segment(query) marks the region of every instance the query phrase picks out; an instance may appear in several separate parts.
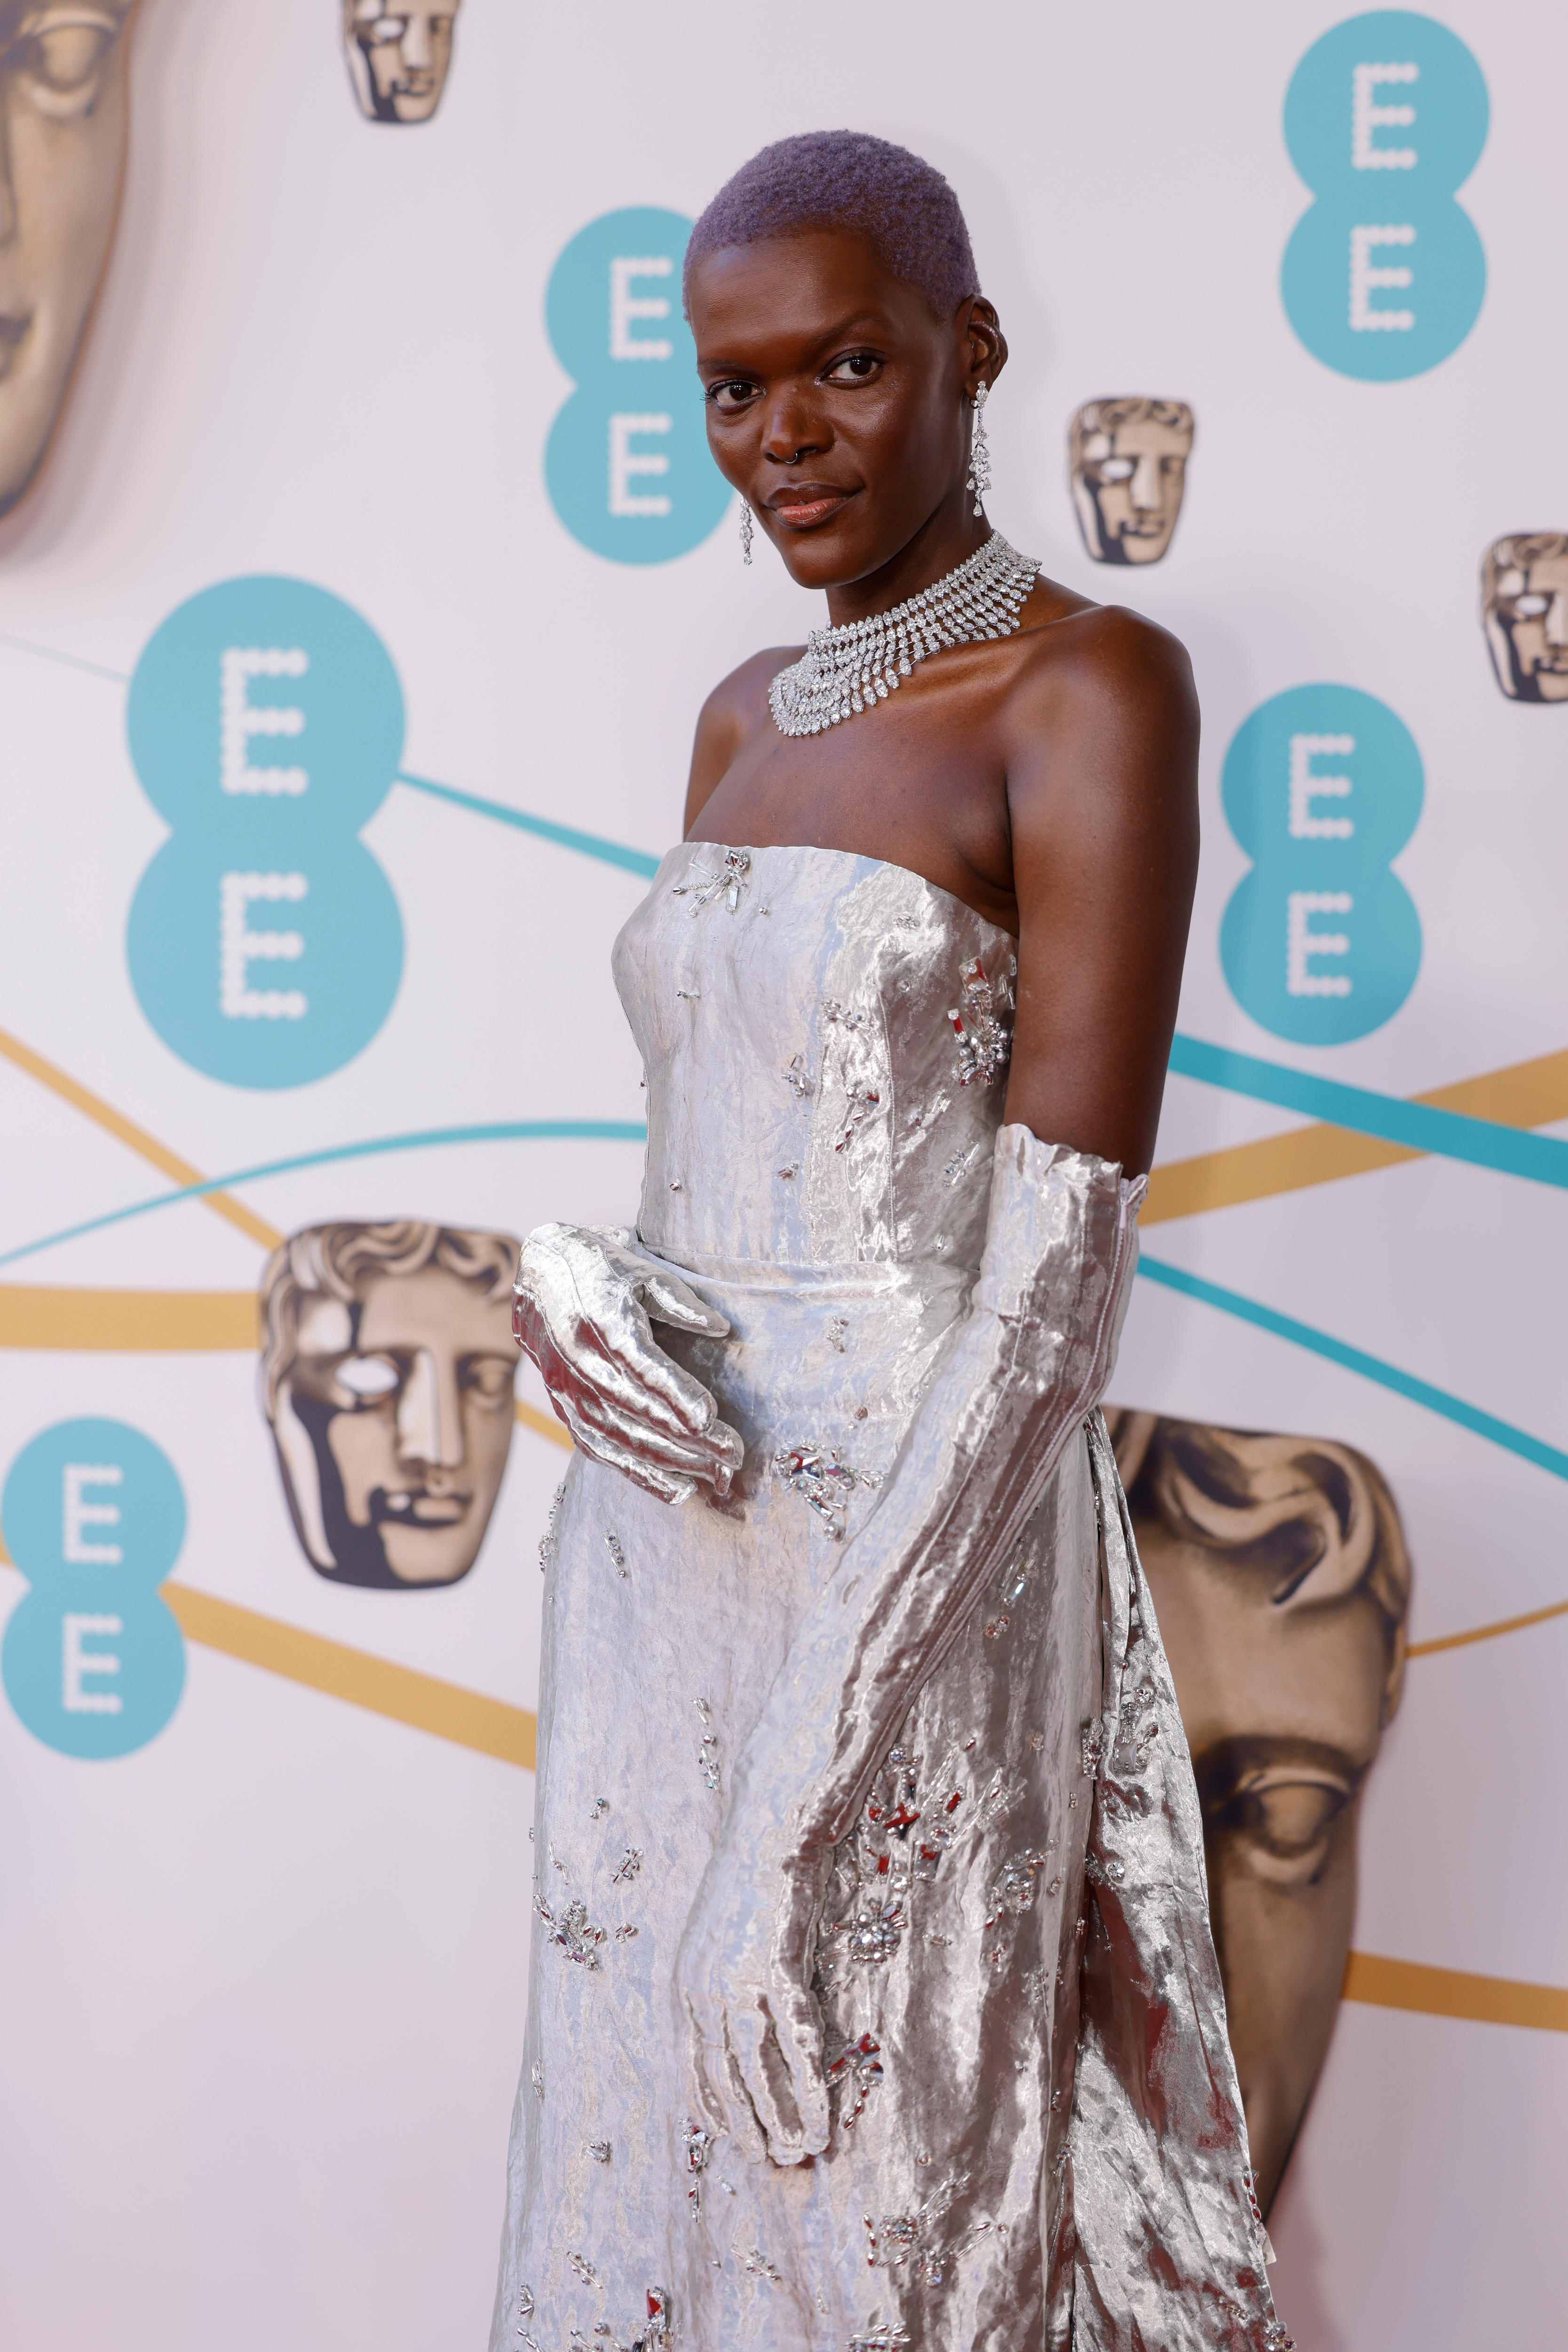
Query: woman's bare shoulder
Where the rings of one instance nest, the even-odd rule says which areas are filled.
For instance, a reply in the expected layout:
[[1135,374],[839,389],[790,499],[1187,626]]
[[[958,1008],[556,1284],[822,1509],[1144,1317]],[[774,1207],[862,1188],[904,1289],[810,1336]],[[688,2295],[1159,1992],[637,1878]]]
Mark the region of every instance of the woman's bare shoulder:
[[701,708],[696,727],[685,812],[687,832],[698,813],[747,742],[770,722],[767,688],[777,673],[801,656],[802,646],[780,646],[763,649],[729,673],[711,692]]
[[802,646],[765,647],[735,668],[716,686],[704,703],[698,722],[699,741],[705,728],[740,727],[746,730],[768,715],[768,688],[778,672],[800,658],[806,649]]
[[1096,604],[1055,589],[1056,609],[1019,633],[1011,698],[1026,714],[1041,702],[1100,702],[1107,709],[1125,709],[1132,701],[1148,706],[1152,717],[1169,717],[1176,706],[1196,706],[1190,660],[1179,639],[1157,624],[1123,605]]

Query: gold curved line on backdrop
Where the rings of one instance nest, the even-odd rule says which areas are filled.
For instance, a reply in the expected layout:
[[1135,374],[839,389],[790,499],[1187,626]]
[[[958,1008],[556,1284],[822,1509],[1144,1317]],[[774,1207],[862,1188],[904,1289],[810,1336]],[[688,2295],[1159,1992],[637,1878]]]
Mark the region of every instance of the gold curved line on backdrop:
[[[536,1763],[537,1717],[526,1710],[302,1629],[172,1580],[160,1589],[190,1641],[499,1761],[531,1770]],[[1548,2031],[1568,2032],[1568,1990],[1468,1973],[1354,1951],[1348,1957],[1341,1998],[1409,2011]]]
[[1408,1659],[1465,1646],[1544,1622],[1568,1613],[1568,1601],[1468,1630],[1407,1645],[1406,1654]]
[[[0,1348],[116,1352],[253,1352],[259,1344],[257,1299],[253,1292],[104,1290],[0,1284]],[[516,1420],[536,1433],[570,1450],[572,1440],[559,1421],[519,1400],[515,1406]]]
[[[1146,1225],[1276,1195],[1427,1156],[1416,1151],[1322,1122],[1251,1143],[1163,1164],[1153,1171],[1140,1222]],[[1412,1101],[1525,1129],[1568,1118],[1568,1049],[1412,1097]],[[9,1034],[0,1029],[0,1053],[183,1185],[203,1182],[201,1172],[78,1082]],[[270,1251],[284,1236],[227,1193],[217,1192],[197,1196]]]
[[[182,1185],[204,1182],[203,1173],[78,1081],[11,1034],[0,1029],[0,1054]],[[269,1251],[277,1247],[284,1236],[228,1194],[219,1192],[199,1196],[205,1204]]]
[[534,1433],[570,1452],[574,1450],[574,1443],[565,1426],[551,1415],[543,1413],[518,1399],[515,1404],[515,1419]]
[[[251,1292],[171,1292],[60,1288],[0,1284],[0,1348],[118,1351],[251,1351],[257,1347],[256,1300]],[[1413,1659],[1500,1636],[1568,1614],[1568,1601],[1407,1646],[1406,1656]],[[572,1450],[572,1438],[558,1420],[520,1399],[515,1402],[515,1420],[536,1435],[569,1452]]]
[[[1222,1152],[1199,1152],[1196,1160],[1168,1160],[1150,1173],[1150,1193],[1137,1214],[1139,1225],[1158,1225],[1173,1216],[1200,1216],[1207,1209],[1237,1209],[1249,1200],[1268,1200],[1276,1192],[1304,1192],[1308,1186],[1397,1166],[1406,1160],[1425,1160],[1426,1154],[1370,1136],[1355,1136],[1348,1127],[1295,1127],[1282,1136],[1267,1136],[1259,1143],[1234,1143]],[[1495,1119],[1499,1127],[1547,1127],[1557,1119],[1568,1119],[1568,1051],[1523,1061],[1409,1098],[1437,1110],[1463,1110],[1470,1119]]]
[[[1314,1124],[1257,1141],[1155,1167],[1139,1222],[1143,1226],[1302,1189],[1425,1157],[1416,1150],[1326,1124]],[[1532,1129],[1568,1118],[1568,1051],[1560,1051],[1410,1097],[1415,1103],[1480,1118],[1518,1129]]]
[[160,1589],[188,1639],[332,1696],[528,1770],[536,1764],[536,1714],[324,1637],[173,1580]]
[[1353,1951],[1348,1956],[1341,1999],[1408,2011],[1544,2031],[1568,2032],[1568,1990],[1440,1968]]
[[256,1351],[259,1343],[257,1297],[254,1291],[120,1290],[0,1285],[0,1347],[14,1349],[150,1352]]

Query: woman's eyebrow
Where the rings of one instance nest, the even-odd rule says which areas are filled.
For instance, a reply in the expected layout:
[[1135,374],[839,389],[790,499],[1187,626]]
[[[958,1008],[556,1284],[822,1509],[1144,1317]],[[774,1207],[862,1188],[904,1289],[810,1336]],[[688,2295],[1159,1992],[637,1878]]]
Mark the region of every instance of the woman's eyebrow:
[[[891,341],[892,331],[887,320],[873,311],[861,311],[822,331],[812,342],[811,349],[814,361],[841,343],[867,340]],[[756,359],[729,361],[698,354],[697,366],[700,373],[715,375],[734,374],[739,376],[765,372]]]

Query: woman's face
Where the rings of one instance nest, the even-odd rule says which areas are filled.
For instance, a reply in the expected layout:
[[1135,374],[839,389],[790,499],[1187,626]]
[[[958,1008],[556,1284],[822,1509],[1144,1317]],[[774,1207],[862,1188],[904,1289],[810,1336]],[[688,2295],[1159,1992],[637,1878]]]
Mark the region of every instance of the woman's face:
[[850,232],[824,229],[711,253],[691,273],[689,302],[712,450],[722,474],[747,498],[796,582],[817,590],[862,580],[886,565],[936,517],[960,518],[967,464],[969,403],[977,383],[994,376],[1006,353],[989,303],[966,300],[945,320],[920,289],[893,276],[867,244]]

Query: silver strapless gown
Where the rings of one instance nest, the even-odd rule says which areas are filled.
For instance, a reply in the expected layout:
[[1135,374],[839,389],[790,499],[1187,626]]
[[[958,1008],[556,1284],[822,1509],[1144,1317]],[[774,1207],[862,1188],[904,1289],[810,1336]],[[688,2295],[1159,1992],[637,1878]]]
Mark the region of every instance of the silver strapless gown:
[[[728,1801],[731,1771],[814,1594],[870,1510],[981,1258],[1015,968],[1010,937],[909,871],[847,854],[780,847],[737,854],[698,842],[673,851],[615,945],[614,975],[647,1072],[649,1142],[638,1235],[731,1322],[728,1340],[658,1338],[711,1391],[747,1449],[732,1496],[670,1508],[580,1454],[569,1468],[548,1548],[528,2040],[511,2140],[507,2212],[491,2352],[679,2346],[686,2352],[1022,2352],[1049,2345],[1131,2352],[1277,2347],[1207,1912],[1198,1806],[1170,1680],[1099,1414],[1069,1444],[1015,1552],[915,1705],[835,1864],[817,1969],[834,2125],[827,2154],[784,2168],[700,2129],[670,1992],[677,1946]],[[987,1033],[977,962],[996,1006]]]

